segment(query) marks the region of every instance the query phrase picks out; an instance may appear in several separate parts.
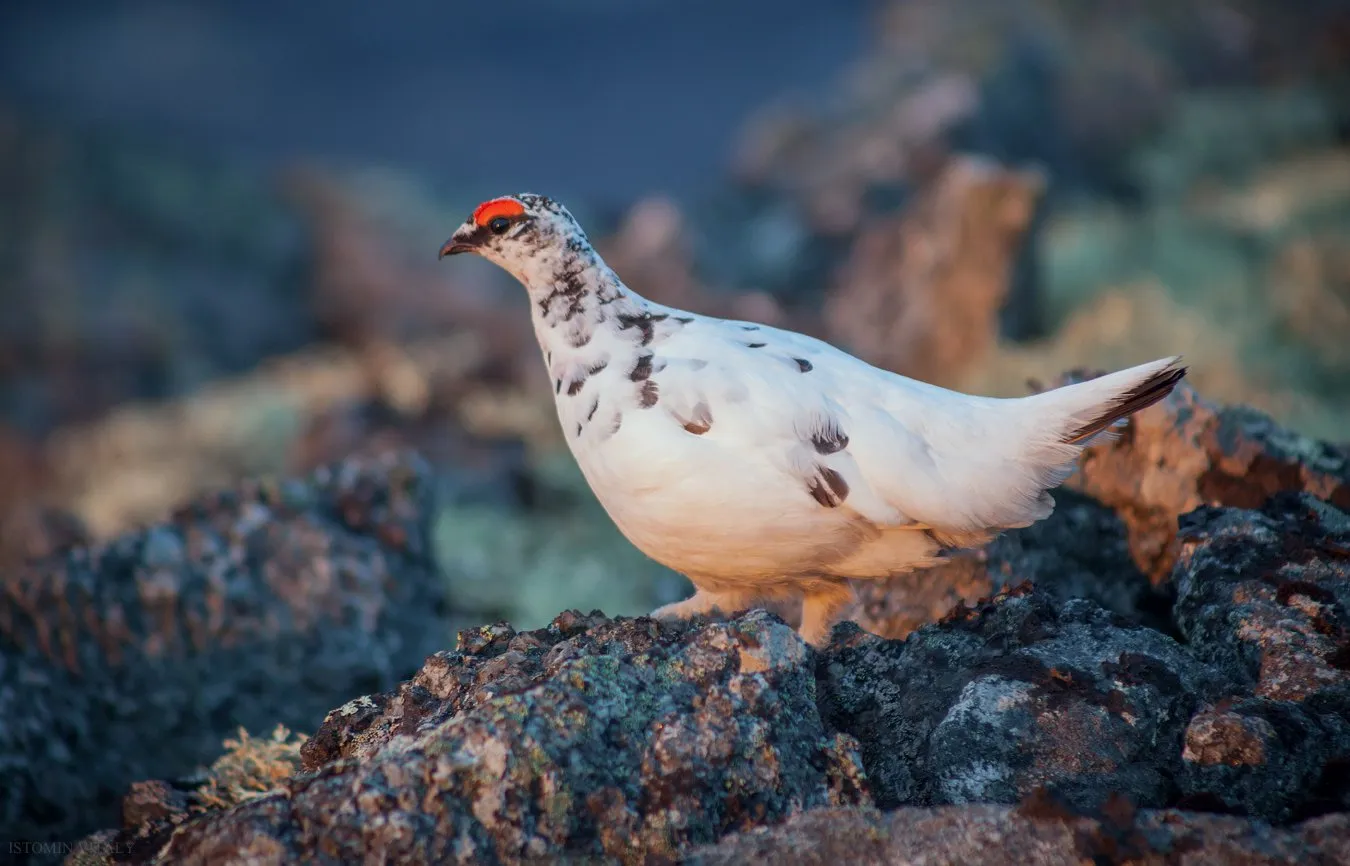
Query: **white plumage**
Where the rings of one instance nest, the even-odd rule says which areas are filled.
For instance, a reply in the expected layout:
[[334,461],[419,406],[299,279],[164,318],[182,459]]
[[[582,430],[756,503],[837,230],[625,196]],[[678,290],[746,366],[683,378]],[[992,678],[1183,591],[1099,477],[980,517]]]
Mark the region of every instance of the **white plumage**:
[[885,577],[933,564],[947,548],[978,546],[1003,529],[1028,525],[1049,515],[1054,503],[1046,491],[1068,477],[1081,450],[1125,417],[1165,396],[1185,372],[1174,357],[1024,398],[1002,399],[965,395],[878,369],[818,339],[768,326],[701,316],[648,302],[626,287],[600,259],[565,208],[543,197],[526,194],[484,203],[446,245],[442,253],[473,251],[511,271],[531,293],[535,330],[554,382],[560,422],[574,456],[599,500],[624,534],[644,553],[689,577],[698,590],[694,597],[655,612],[660,616],[688,616],[718,607],[729,613],[770,597],[803,598],[802,635],[820,645],[852,595],[850,581]]

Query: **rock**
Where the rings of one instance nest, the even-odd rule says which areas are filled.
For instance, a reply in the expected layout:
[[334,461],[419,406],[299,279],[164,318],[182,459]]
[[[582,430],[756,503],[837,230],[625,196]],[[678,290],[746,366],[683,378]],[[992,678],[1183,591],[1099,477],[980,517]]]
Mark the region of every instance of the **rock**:
[[[542,629],[520,633],[503,623],[460,633],[457,650],[435,653],[409,682],[338,706],[300,749],[301,771],[267,794],[187,817],[152,797],[146,823],[96,837],[125,863],[258,859],[267,862],[347,862],[369,856],[392,862],[964,862],[1331,863],[1346,855],[1347,814],[1328,815],[1280,830],[1247,817],[1153,810],[1183,804],[1191,810],[1258,812],[1289,822],[1346,806],[1333,798],[1341,775],[1296,750],[1319,754],[1340,735],[1333,720],[1293,701],[1234,697],[1251,685],[1203,662],[1165,635],[1080,600],[1065,601],[1024,583],[892,642],[843,625],[823,653],[808,648],[784,622],[759,609],[726,621],[677,624],[567,612]],[[1116,560],[1125,563],[1123,530],[1116,526]],[[1232,788],[1227,802],[1203,786]],[[1085,500],[1065,513],[1094,514]]]
[[154,822],[166,822],[177,816],[187,813],[187,797],[183,792],[175,789],[166,782],[156,780],[132,783],[127,794],[122,800],[122,822],[124,826],[134,827]]
[[1196,714],[1187,727],[1183,751],[1182,804],[1188,807],[1246,815],[1281,824],[1310,815],[1350,809],[1350,723],[1343,714],[1317,713],[1295,702],[1250,698],[1236,701],[1229,698]]
[[867,866],[904,863],[977,863],[989,866],[1074,866],[1088,862],[1186,866],[1205,864],[1261,864],[1265,866],[1345,863],[1350,854],[1350,816],[1338,815],[1312,820],[1285,830],[1230,817],[1168,811],[1119,812],[1094,818],[1039,809],[980,806],[899,809],[889,813],[857,808],[817,809],[791,818],[779,826],[735,834],[717,844],[694,850],[683,862],[692,866],[714,866],[749,863],[792,863],[801,866]]
[[870,804],[854,740],[824,728],[815,704],[814,653],[780,620],[758,610],[730,622],[691,627],[566,612],[544,629],[519,633],[504,624],[461,633],[458,651],[436,653],[415,677],[392,692],[351,703],[332,712],[302,752],[307,771],[284,784],[282,791],[195,820],[180,828],[159,856],[172,862],[208,862],[250,855],[286,861],[352,862],[371,857],[393,862],[555,862],[567,858],[599,858],[630,863],[669,861],[682,849],[818,806]]
[[[396,862],[728,862],[829,859],[839,862],[1140,862],[1343,862],[1350,811],[1350,618],[1350,515],[1301,486],[1336,494],[1337,451],[1228,409],[1209,412],[1191,394],[1162,406],[1178,420],[1157,438],[1175,470],[1170,489],[1146,438],[1158,419],[1128,426],[1091,483],[1124,479],[1133,459],[1143,492],[1113,509],[1081,492],[1061,489],[1053,516],[905,582],[865,587],[861,623],[900,641],[842,624],[821,652],[805,646],[789,625],[764,610],[680,624],[567,612],[542,629],[519,632],[504,622],[460,633],[457,649],[431,654],[412,678],[393,688],[346,691],[304,745],[286,744],[280,761],[231,760],[244,777],[214,789],[201,779],[138,785],[124,801],[125,826],[90,838],[119,863],[234,860],[343,862],[370,857]],[[425,551],[424,535],[393,529],[358,496],[332,496],[322,482],[239,503],[233,519],[259,531],[274,500],[340,521],[352,530]],[[1138,566],[1140,513],[1157,522],[1189,502],[1207,489],[1258,507],[1195,506],[1171,533],[1171,573],[1157,584]],[[202,546],[171,525],[137,535],[136,564],[150,574],[190,570]],[[347,671],[324,656],[301,660],[310,669]],[[1177,431],[1197,422],[1203,431],[1187,444]]]
[[[1168,579],[1175,561],[1176,518],[1206,504],[1257,509],[1269,496],[1282,491],[1306,491],[1343,509],[1350,509],[1350,455],[1328,444],[1314,441],[1281,427],[1265,415],[1243,406],[1217,407],[1204,400],[1183,381],[1165,400],[1135,415],[1116,441],[1095,446],[1083,455],[1081,469],[1065,485],[1090,495],[1120,514],[1129,529],[1131,550],[1138,566],[1158,584]],[[1081,371],[1064,377],[1066,383],[1091,376]]]
[[[255,729],[280,723],[312,731],[328,709],[355,694],[394,685],[444,642],[444,589],[429,557],[430,479],[420,460],[391,456],[384,459],[352,460],[318,471],[308,482],[253,482],[196,500],[168,521],[97,546],[81,546],[5,576],[0,588],[0,766],[6,782],[0,792],[0,838],[69,840],[99,826],[114,826],[122,816],[116,799],[136,780],[177,778],[212,760],[238,726]],[[153,817],[159,807],[143,784],[123,804],[129,821]]]
[[1272,498],[1261,510],[1203,507],[1182,518],[1179,532],[1180,554],[1174,578],[1177,588],[1175,619],[1195,651],[1260,697],[1350,707],[1350,535],[1350,515],[1308,494],[1283,494]]
[[1302,813],[1350,808],[1350,596],[1350,515],[1310,495],[1286,493],[1271,498],[1260,510],[1204,507],[1181,518],[1179,556],[1173,579],[1177,585],[1176,620],[1196,655],[1238,685],[1237,698],[1198,714],[1186,733],[1187,796],[1273,821],[1285,821]]
[[1122,794],[1142,806],[1166,806],[1174,798],[1184,731],[1198,701],[1221,690],[1222,684],[1172,639],[1156,631],[1131,624],[1085,600],[1060,602],[1024,583],[970,609],[960,605],[942,622],[919,629],[901,644],[843,628],[836,630],[834,649],[821,665],[821,697],[826,723],[858,738],[871,789],[880,806],[1016,802],[1041,785],[1081,808],[1099,807],[1113,794]]
[[900,217],[878,218],[861,230],[839,280],[827,299],[823,310],[827,339],[852,351],[872,364],[932,383],[950,386],[984,360],[999,337],[1001,309],[1007,297],[1012,274],[1046,182],[1037,173],[1012,171],[968,156],[951,158]]
[[1154,590],[1131,560],[1125,526],[1115,513],[1084,495],[1060,488],[1053,493],[1057,506],[1050,517],[1031,526],[1007,532],[978,551],[953,556],[949,561],[927,570],[856,585],[861,603],[854,620],[865,630],[886,638],[900,639],[921,626],[938,620],[959,604],[967,604],[1027,580],[1060,601],[1085,597],[1132,621],[1164,630],[1170,628],[1170,599]]

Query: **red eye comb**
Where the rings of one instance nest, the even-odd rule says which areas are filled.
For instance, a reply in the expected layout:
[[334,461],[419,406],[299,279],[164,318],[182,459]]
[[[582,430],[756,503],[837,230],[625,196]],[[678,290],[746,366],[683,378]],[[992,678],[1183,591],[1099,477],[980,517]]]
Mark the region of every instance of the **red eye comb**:
[[511,218],[520,216],[525,213],[524,206],[518,201],[512,198],[499,198],[484,202],[478,205],[473,212],[472,219],[477,225],[484,226],[497,217],[506,217]]

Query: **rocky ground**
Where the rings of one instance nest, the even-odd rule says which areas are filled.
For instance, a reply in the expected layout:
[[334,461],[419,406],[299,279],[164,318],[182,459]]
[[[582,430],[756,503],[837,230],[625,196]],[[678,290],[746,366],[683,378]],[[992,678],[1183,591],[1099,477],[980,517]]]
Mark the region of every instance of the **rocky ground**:
[[[433,601],[416,563],[424,548],[413,467],[341,468],[310,483],[253,488],[186,509],[173,524],[119,540],[103,553],[67,552],[64,570],[34,574],[28,587],[71,594],[78,564],[127,589],[23,620],[32,652],[5,660],[30,685],[11,710],[34,720],[7,759],[30,779],[7,808],[27,831],[102,824],[72,863],[453,862],[924,862],[1343,863],[1350,850],[1350,454],[1280,429],[1252,410],[1212,407],[1187,388],[1140,416],[1117,442],[1095,449],[1051,518],[919,577],[869,589],[857,614],[820,653],[802,644],[790,624],[763,610],[684,624],[565,611],[542,629],[518,631],[505,623],[460,631],[455,650],[435,647]],[[213,768],[186,774],[189,755],[206,765],[226,735],[220,704],[248,700],[255,725],[310,723],[308,738],[235,741]],[[127,727],[87,730],[69,723],[133,690],[142,696]],[[297,561],[328,590],[299,607],[285,565]],[[101,779],[38,775],[35,754],[64,767],[95,760]],[[262,606],[250,630],[211,617],[228,601]],[[80,641],[82,631],[123,648],[118,674]],[[431,649],[419,671],[390,688],[387,677]],[[72,686],[75,667],[98,686]],[[1148,479],[1167,466],[1165,490]]]
[[189,503],[166,522],[95,545],[76,544],[29,567],[6,572],[0,592],[0,760],[6,778],[0,798],[0,835],[9,840],[71,840],[94,824],[120,820],[119,799],[131,781],[190,774],[219,753],[221,740],[241,726],[256,730],[282,723],[307,731],[333,705],[356,693],[393,686],[445,642],[446,586],[429,559],[430,488],[428,467],[417,458],[364,460],[353,458],[302,480],[253,482]]

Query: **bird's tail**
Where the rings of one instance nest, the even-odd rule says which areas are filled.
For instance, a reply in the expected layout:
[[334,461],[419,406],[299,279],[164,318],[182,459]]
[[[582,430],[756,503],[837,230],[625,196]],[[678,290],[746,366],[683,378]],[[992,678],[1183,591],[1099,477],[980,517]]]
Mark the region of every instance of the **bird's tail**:
[[1128,416],[1165,398],[1188,372],[1179,357],[1170,357],[1006,402],[1000,412],[1009,448],[1003,454],[1005,471],[997,476],[1005,485],[1002,496],[991,500],[1000,507],[989,509],[989,525],[1023,526],[1050,515],[1054,502],[1046,491],[1064,482],[1076,468],[1078,457],[1086,447],[1112,437]]
[[1188,372],[1178,356],[1173,356],[1080,382],[1066,385],[1026,397],[1019,401],[1032,434],[1025,440],[1025,457],[1042,465],[1048,474],[1046,488],[1062,482],[1073,470],[1077,456],[1088,446],[1113,437],[1129,416],[1165,398]]
[[1188,372],[1178,356],[1173,356],[1081,382],[1066,385],[1024,398],[1027,408],[1042,419],[1043,430],[1059,444],[1083,448],[1114,435],[1115,431],[1129,416],[1165,398]]

